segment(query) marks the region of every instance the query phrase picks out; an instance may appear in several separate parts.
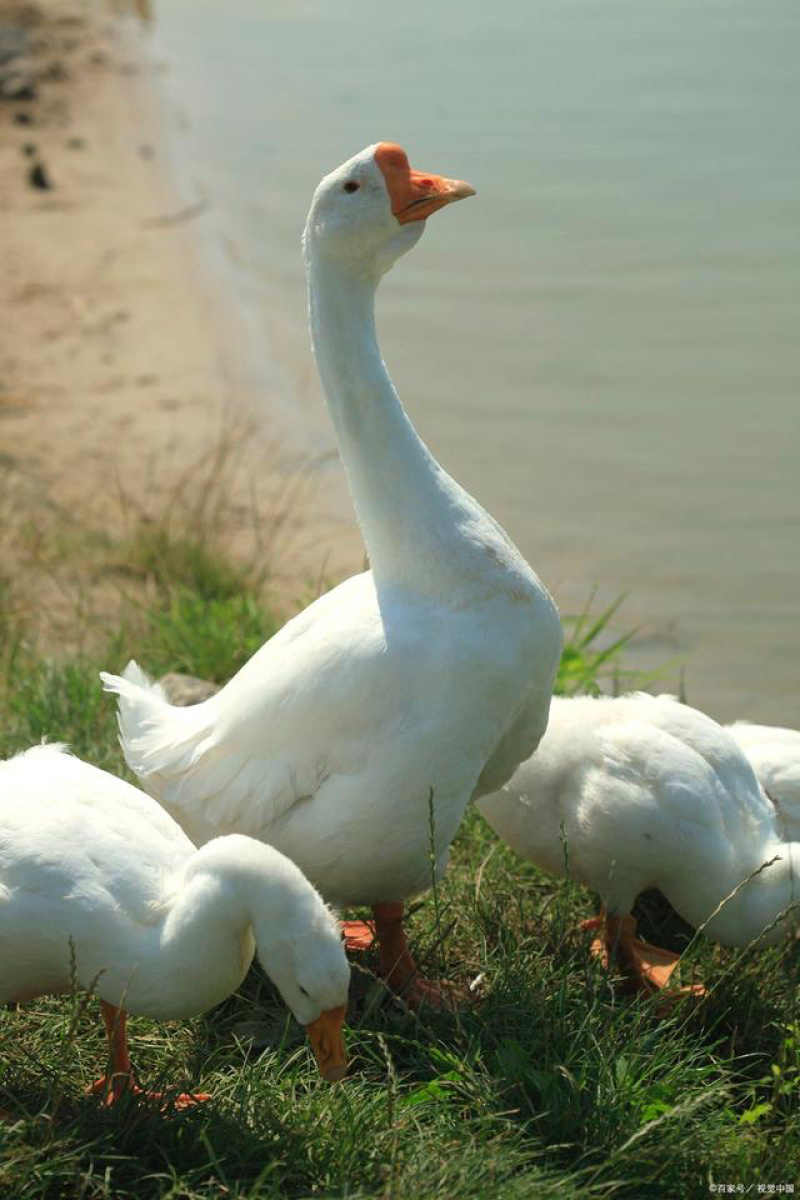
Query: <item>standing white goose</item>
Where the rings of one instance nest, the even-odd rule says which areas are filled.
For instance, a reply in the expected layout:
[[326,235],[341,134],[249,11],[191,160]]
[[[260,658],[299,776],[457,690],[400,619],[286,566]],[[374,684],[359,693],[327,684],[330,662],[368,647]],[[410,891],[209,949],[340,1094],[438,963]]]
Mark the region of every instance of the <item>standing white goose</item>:
[[167,1020],[193,1016],[221,1002],[242,983],[256,949],[264,967],[298,1021],[306,1026],[322,1073],[329,1081],[341,1078],[347,1066],[341,1032],[350,974],[335,919],[294,863],[250,837],[222,837],[197,850],[176,823],[139,789],[66,753],[60,745],[42,745],[0,764],[0,1003],[70,990],[73,971],[78,986],[93,987],[101,1002],[108,1035],[111,1072],[94,1086],[110,1100],[133,1085],[125,1031],[126,1012]]
[[121,736],[126,758],[142,782],[199,842],[229,830],[253,834],[285,852],[336,906],[373,905],[384,977],[413,1004],[442,1001],[442,991],[418,978],[402,929],[403,901],[430,886],[429,797],[433,792],[436,870],[445,870],[449,847],[471,795],[500,787],[543,736],[562,641],[559,617],[546,589],[496,522],[444,471],[417,436],[382,362],[374,325],[374,296],[381,276],[420,239],[426,216],[474,191],[462,182],[412,171],[401,147],[383,142],[364,150],[324,179],[315,193],[303,237],[314,351],[371,567],[317,600],[273,637],[217,695],[190,709],[171,708],[133,663],[124,677],[103,676],[107,688],[119,694]]
[[571,877],[599,893],[604,908],[600,918],[587,924],[604,930],[596,951],[617,950],[620,964],[633,983],[648,991],[664,985],[678,960],[676,955],[637,940],[631,910],[638,894],[649,887],[658,887],[681,916],[696,927],[707,921],[706,935],[726,945],[742,946],[758,939],[773,944],[800,920],[800,911],[790,911],[800,900],[800,843],[787,834],[776,809],[760,786],[747,759],[728,732],[709,717],[669,696],[654,697],[642,693],[615,698],[554,698],[548,730],[537,751],[496,794],[484,797],[477,806],[492,827],[518,853],[552,874],[565,873],[565,840]]

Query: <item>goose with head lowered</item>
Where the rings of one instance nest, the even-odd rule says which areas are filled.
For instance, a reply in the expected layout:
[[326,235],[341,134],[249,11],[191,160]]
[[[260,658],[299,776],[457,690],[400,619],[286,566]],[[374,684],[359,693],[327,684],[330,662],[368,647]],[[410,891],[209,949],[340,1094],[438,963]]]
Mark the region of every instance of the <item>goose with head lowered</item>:
[[760,783],[775,809],[779,826],[783,829],[786,840],[800,841],[800,731],[790,728],[770,726],[741,721],[726,726],[727,731],[746,755]]
[[121,738],[127,761],[142,783],[198,842],[234,830],[263,839],[293,859],[335,907],[372,905],[384,979],[413,1005],[447,1002],[444,990],[420,978],[403,931],[403,903],[431,886],[431,825],[436,874],[443,873],[451,843],[471,796],[500,787],[543,736],[561,645],[561,623],[550,595],[499,525],[445,472],[418,436],[386,371],[377,342],[373,304],[380,279],[420,239],[427,217],[475,191],[468,184],[412,170],[401,146],[382,143],[367,148],[324,178],[316,190],[303,236],[313,348],[371,567],[319,598],[275,635],[217,695],[190,709],[172,708],[133,663],[121,677],[103,675],[106,688],[119,694]]
[[[257,950],[262,964],[297,1020],[306,1027],[322,1075],[331,1082],[342,1078],[347,1067],[342,1031],[350,974],[335,918],[293,862],[256,840],[238,835],[219,838],[198,849],[155,801],[135,787],[68,754],[61,745],[41,745],[0,764],[0,1004],[69,990],[74,983],[99,995],[107,1030],[111,1070],[92,1087],[110,1103],[126,1090],[134,1090],[126,1033],[126,1013],[167,1020],[194,1016],[221,1002],[240,985]],[[176,1101],[183,1106],[203,1097],[182,1094]]]
[[492,828],[518,853],[552,874],[565,874],[567,861],[571,877],[600,894],[601,916],[584,924],[600,931],[592,950],[605,960],[614,955],[630,986],[650,993],[667,984],[679,956],[636,938],[632,909],[637,896],[647,888],[658,888],[682,917],[717,942],[732,946],[774,943],[800,922],[800,841],[762,787],[733,734],[706,715],[670,697],[638,693],[616,698],[594,697],[554,698],[548,729],[537,751],[497,793],[484,797],[477,806]]

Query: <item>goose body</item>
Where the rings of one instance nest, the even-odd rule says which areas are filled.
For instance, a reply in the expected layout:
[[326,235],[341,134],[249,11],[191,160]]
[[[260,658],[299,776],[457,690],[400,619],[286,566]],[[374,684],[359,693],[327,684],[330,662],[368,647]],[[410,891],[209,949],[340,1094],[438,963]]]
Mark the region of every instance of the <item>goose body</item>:
[[70,755],[60,746],[43,744],[0,764],[0,1002],[21,1001],[70,989],[72,966],[79,987],[92,988],[107,1007],[157,1019],[179,1019],[198,1014],[220,1002],[238,987],[249,968],[255,951],[295,1017],[309,1028],[335,1010],[340,1028],[350,975],[334,919],[315,890],[295,865],[271,848],[242,835],[216,839],[199,850],[156,802],[133,786]]
[[[626,918],[639,892],[658,887],[682,917],[696,927],[708,921],[704,933],[723,944],[741,946],[760,938],[765,944],[777,941],[799,917],[778,918],[800,899],[800,845],[784,836],[775,808],[759,784],[749,762],[729,732],[708,717],[668,696],[633,695],[616,698],[554,698],[548,730],[536,754],[520,766],[508,785],[479,803],[480,811],[498,834],[516,851],[552,874],[565,873],[563,835],[567,843],[570,876],[599,893],[606,913]],[[743,881],[772,859],[778,860],[750,880],[723,904]]]
[[403,150],[385,143],[365,150],[322,181],[314,198],[303,239],[314,351],[372,568],[319,598],[271,639],[217,695],[190,709],[174,709],[133,663],[122,677],[104,676],[106,687],[118,693],[121,737],[126,759],[147,790],[200,842],[222,832],[241,831],[274,845],[294,861],[335,905],[396,904],[430,886],[429,797],[433,794],[436,864],[440,873],[470,797],[502,786],[543,735],[561,644],[560,623],[551,597],[500,527],[439,465],[415,433],[381,360],[374,329],[374,296],[380,277],[421,235],[425,215],[473,190],[466,185],[411,171]]
[[779,824],[787,840],[800,840],[800,730],[740,722],[725,727],[748,758],[758,779],[776,810]]

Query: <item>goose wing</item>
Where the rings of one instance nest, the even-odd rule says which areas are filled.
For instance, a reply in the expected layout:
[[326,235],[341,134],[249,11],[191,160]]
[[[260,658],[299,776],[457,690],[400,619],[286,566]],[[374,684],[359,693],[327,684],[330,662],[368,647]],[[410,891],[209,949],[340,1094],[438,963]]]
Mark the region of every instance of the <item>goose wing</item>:
[[405,702],[405,680],[420,660],[416,654],[405,668],[396,650],[397,670],[386,671],[387,642],[371,579],[368,574],[347,581],[312,604],[264,645],[220,693],[199,705],[186,708],[171,706],[133,663],[122,676],[102,675],[106,689],[119,695],[120,738],[127,761],[147,790],[172,811],[178,810],[216,831],[232,829],[257,836],[300,801],[315,794],[332,775],[358,775],[398,726],[414,720]]

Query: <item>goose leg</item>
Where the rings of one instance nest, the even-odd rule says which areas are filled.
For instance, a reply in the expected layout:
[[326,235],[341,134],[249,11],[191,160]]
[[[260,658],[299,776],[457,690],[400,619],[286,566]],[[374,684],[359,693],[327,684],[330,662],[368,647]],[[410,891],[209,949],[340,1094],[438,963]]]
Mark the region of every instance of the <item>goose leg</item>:
[[104,1105],[109,1106],[116,1102],[125,1091],[137,1089],[132,1078],[131,1066],[127,1043],[126,1028],[127,1015],[124,1011],[101,1000],[100,1005],[106,1029],[108,1045],[108,1057],[110,1069],[87,1089],[87,1093],[101,1095]]
[[403,998],[412,1009],[419,1010],[426,1004],[433,1008],[454,1010],[456,1006],[456,992],[447,985],[422,978],[408,948],[403,926],[404,904],[400,902],[373,905],[374,922],[345,920],[341,923],[346,949],[352,952],[366,951],[378,940],[380,955],[380,974],[392,991]]
[[[640,991],[652,996],[667,986],[679,960],[678,955],[644,941],[636,937],[636,921],[632,915],[610,916],[602,911],[595,917],[581,923],[582,929],[599,930],[601,934],[592,941],[591,953],[600,960],[607,969],[615,962],[625,980],[623,990],[633,992]],[[676,991],[676,996],[687,995],[701,996],[706,992],[702,985],[694,984]]]
[[[144,1091],[134,1082],[128,1048],[126,1031],[127,1015],[125,1011],[101,1000],[100,1005],[106,1028],[110,1069],[87,1089],[87,1094],[101,1095],[104,1106],[114,1105],[126,1091],[136,1095]],[[201,1093],[193,1094],[181,1093],[174,1097],[166,1097],[161,1093],[148,1093],[155,1099],[165,1099],[168,1104],[177,1108],[184,1108],[211,1099],[208,1094]]]
[[427,1005],[432,1008],[453,1011],[456,1006],[455,992],[445,984],[422,978],[409,950],[403,926],[404,904],[399,902],[372,905],[375,919],[375,933],[379,943],[380,957],[380,972],[388,986],[414,1010],[418,1010]]

